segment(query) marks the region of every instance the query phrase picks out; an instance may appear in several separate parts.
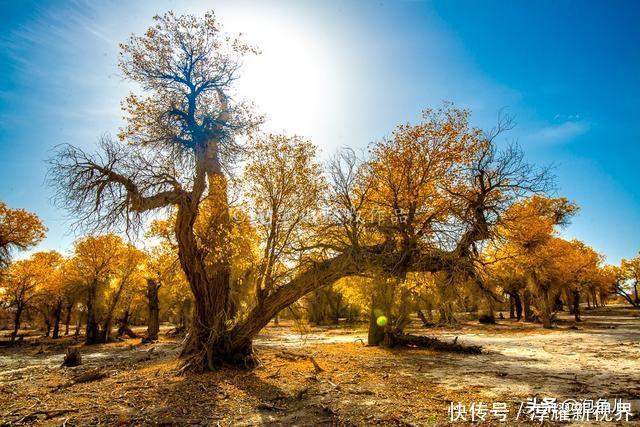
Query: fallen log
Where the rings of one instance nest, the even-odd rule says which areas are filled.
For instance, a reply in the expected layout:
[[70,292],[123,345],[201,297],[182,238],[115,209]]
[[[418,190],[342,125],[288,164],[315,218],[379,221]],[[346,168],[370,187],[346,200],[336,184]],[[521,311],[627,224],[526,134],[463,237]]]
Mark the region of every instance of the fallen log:
[[446,342],[439,339],[425,336],[413,335],[401,333],[386,333],[384,345],[388,347],[399,347],[397,346],[414,347],[426,348],[439,351],[454,352],[468,354],[480,354],[482,349],[481,346],[470,345],[468,346],[457,343],[457,336],[453,342]]

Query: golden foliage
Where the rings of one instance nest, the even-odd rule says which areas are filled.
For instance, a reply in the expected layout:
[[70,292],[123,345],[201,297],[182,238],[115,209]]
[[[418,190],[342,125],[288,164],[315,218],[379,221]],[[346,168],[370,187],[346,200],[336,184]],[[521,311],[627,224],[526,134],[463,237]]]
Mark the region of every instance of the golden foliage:
[[10,253],[12,249],[24,250],[35,245],[44,239],[47,230],[38,216],[23,209],[12,209],[7,207],[6,204],[0,201],[0,267],[6,266],[10,260]]

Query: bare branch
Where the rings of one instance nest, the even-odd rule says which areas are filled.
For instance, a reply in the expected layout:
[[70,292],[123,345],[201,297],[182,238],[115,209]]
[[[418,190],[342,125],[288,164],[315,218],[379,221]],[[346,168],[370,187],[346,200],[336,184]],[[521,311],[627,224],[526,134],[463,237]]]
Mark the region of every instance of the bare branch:
[[143,214],[152,210],[169,207],[184,200],[188,196],[176,178],[164,171],[157,171],[150,163],[140,161],[142,156],[134,150],[114,142],[109,137],[100,138],[101,154],[89,155],[80,148],[69,145],[58,146],[54,155],[49,161],[50,169],[47,182],[56,189],[55,202],[60,206],[66,208],[76,221],[75,225],[91,229],[114,229],[122,225],[128,230],[139,225]]

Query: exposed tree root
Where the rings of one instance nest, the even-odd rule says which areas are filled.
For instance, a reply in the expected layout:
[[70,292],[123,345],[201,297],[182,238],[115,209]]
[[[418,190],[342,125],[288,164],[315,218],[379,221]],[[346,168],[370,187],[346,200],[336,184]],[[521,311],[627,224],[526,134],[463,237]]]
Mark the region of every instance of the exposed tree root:
[[465,354],[480,354],[482,349],[480,346],[471,345],[467,346],[457,343],[457,336],[453,342],[446,342],[438,339],[425,336],[412,335],[401,333],[388,333],[385,337],[385,346],[390,347],[396,347],[401,346],[426,348],[441,351],[462,353]]
[[184,362],[178,372],[178,376],[191,372],[195,372],[214,371],[221,368],[226,367],[245,369],[251,369],[263,365],[261,361],[256,354],[251,344],[246,345],[238,348],[227,346],[218,341],[212,341],[202,344],[197,344],[192,341],[191,342],[188,335],[185,339],[185,344],[180,357],[183,358]]

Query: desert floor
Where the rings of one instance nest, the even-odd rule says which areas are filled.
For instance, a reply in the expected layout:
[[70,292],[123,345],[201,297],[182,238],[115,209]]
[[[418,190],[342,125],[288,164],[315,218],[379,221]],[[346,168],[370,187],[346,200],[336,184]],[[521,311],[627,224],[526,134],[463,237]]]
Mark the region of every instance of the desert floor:
[[[481,355],[465,355],[410,348],[390,349],[365,346],[367,330],[363,327],[299,327],[292,323],[266,328],[254,345],[264,366],[250,371],[225,369],[213,373],[178,375],[180,339],[163,335],[158,343],[141,344],[139,338],[93,347],[80,346],[84,364],[74,368],[61,368],[65,347],[75,343],[72,336],[55,341],[42,339],[19,347],[0,347],[0,425],[79,425],[96,424],[119,425],[375,425],[466,425],[471,421],[452,423],[448,412],[451,402],[464,404],[467,409],[473,403],[483,402],[491,409],[494,403],[506,403],[510,412],[506,424],[490,416],[481,425],[512,425],[529,423],[524,413],[515,419],[521,403],[533,398],[579,399],[621,399],[632,404],[632,413],[640,413],[640,311],[621,307],[608,307],[583,312],[583,322],[575,324],[568,314],[560,315],[556,329],[545,330],[535,325],[500,319],[497,325],[481,325],[471,321],[452,327],[420,328],[417,322],[409,332],[483,346]],[[595,423],[610,425],[640,425],[640,418],[636,414],[628,423]]]

